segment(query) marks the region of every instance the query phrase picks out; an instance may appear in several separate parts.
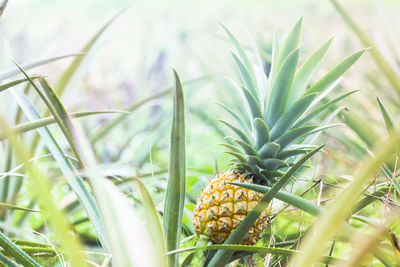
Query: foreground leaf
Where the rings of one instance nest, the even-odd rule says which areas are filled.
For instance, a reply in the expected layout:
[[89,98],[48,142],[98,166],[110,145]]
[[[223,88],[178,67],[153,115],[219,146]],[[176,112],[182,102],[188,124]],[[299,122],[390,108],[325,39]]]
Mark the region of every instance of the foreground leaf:
[[[73,165],[64,155],[64,153],[60,146],[47,127],[42,127],[37,129],[45,144],[50,151],[56,161],[69,185],[74,192],[85,209],[104,248],[107,248],[103,226],[102,226],[99,212],[93,197],[81,177],[75,175],[77,171]],[[17,90],[13,90],[12,93],[17,102],[29,120],[33,121],[41,118],[34,106],[25,95]]]
[[[167,248],[169,250],[174,250],[179,248],[182,219],[185,198],[186,180],[186,167],[185,144],[185,132],[184,109],[184,97],[182,87],[178,75],[174,72],[175,81],[174,94],[174,106],[170,146],[170,153],[169,174],[167,190],[165,199],[164,218],[164,227],[166,236]],[[178,255],[172,255],[168,257],[169,259],[169,266],[171,267],[178,266]]]
[[153,244],[151,236],[144,224],[140,220],[133,208],[130,204],[126,196],[119,191],[116,185],[102,177],[98,170],[97,163],[89,141],[81,129],[78,125],[74,125],[72,131],[74,140],[81,152],[81,156],[85,163],[87,175],[93,190],[101,215],[102,221],[104,225],[110,250],[112,254],[112,260],[113,266],[129,267],[134,266],[163,267],[167,267],[163,251],[158,251],[158,247]]
[[301,249],[302,253],[291,259],[289,266],[310,266],[314,263],[317,262],[325,246],[326,242],[332,238],[341,226],[343,222],[351,213],[353,205],[360,194],[364,190],[364,186],[373,175],[386,160],[390,156],[400,147],[400,130],[397,130],[390,135],[390,137],[376,146],[375,158],[373,160],[369,157],[365,160],[359,169],[354,179],[329,207],[326,208],[327,212],[317,220],[310,231],[311,234],[306,235],[301,245]]
[[[8,136],[9,141],[13,146],[17,155],[21,161],[25,162],[25,167],[30,176],[31,188],[33,189],[39,202],[40,207],[44,210],[49,217],[49,224],[54,230],[60,241],[62,249],[64,250],[66,255],[70,261],[72,266],[88,266],[80,253],[81,249],[80,243],[75,236],[71,235],[71,226],[66,218],[66,216],[56,205],[51,194],[51,187],[48,181],[36,166],[29,162],[30,156],[28,151],[25,146],[21,144],[20,139],[17,133],[9,129],[7,125],[0,119],[0,126]],[[15,257],[23,257],[20,259],[16,258],[17,261],[25,258],[26,264],[25,266],[40,266],[24,256],[12,255]],[[3,242],[2,247],[9,246],[11,250],[15,244],[3,238],[0,242]],[[16,252],[14,252],[20,254],[22,253],[15,248]]]

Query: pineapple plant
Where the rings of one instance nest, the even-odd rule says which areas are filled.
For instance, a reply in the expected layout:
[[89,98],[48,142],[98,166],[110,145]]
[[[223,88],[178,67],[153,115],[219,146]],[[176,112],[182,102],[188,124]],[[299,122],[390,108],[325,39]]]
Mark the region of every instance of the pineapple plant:
[[[245,112],[239,114],[224,105],[220,105],[234,118],[237,126],[225,121],[220,121],[236,134],[238,138],[226,137],[228,142],[224,145],[233,157],[230,169],[210,180],[198,198],[193,219],[194,230],[198,236],[208,239],[215,243],[223,243],[264,195],[233,183],[244,183],[271,186],[275,184],[296,161],[299,155],[306,154],[317,147],[311,144],[317,135],[324,129],[335,126],[329,122],[339,111],[334,104],[356,91],[349,92],[331,100],[326,97],[336,85],[342,74],[354,64],[365,50],[360,50],[342,61],[311,87],[309,84],[312,74],[326,54],[332,39],[323,44],[315,53],[298,68],[299,56],[299,46],[302,28],[302,18],[294,26],[280,47],[276,32],[275,34],[272,51],[271,71],[267,76],[264,71],[261,57],[253,44],[257,64],[253,64],[245,51],[229,30],[223,27],[235,46],[236,52],[232,54],[242,79],[242,85],[234,84],[241,94]],[[270,208],[266,208],[261,214],[244,237],[241,243],[245,245],[255,244],[260,238],[268,222]],[[324,116],[323,123],[314,123],[315,118]]]

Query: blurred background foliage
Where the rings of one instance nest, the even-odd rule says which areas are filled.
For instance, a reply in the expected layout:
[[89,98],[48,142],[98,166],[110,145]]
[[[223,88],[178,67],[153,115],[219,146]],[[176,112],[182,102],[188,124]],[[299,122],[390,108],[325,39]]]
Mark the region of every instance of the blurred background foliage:
[[[172,83],[171,66],[177,70],[183,82],[186,105],[187,206],[183,222],[187,236],[192,236],[191,221],[193,207],[200,189],[217,170],[226,170],[229,158],[219,146],[228,130],[215,121],[228,116],[216,103],[240,107],[236,91],[227,77],[239,80],[229,51],[234,48],[218,23],[223,22],[245,46],[249,45],[247,31],[261,47],[266,71],[268,71],[273,29],[285,34],[299,17],[304,17],[303,41],[300,48],[305,58],[300,58],[300,64],[321,44],[333,36],[335,37],[327,55],[313,81],[317,80],[341,59],[354,51],[365,47],[337,13],[329,1],[304,0],[294,1],[213,1],[209,0],[193,1],[173,0],[169,1],[85,0],[74,1],[20,0],[10,2],[0,22],[0,74],[15,67],[11,59],[20,64],[72,53],[78,53],[103,24],[122,9],[130,6],[107,30],[96,45],[89,53],[79,71],[60,98],[69,112],[97,110],[128,110],[132,105],[169,89]],[[172,101],[169,93],[142,105],[103,136],[96,136],[117,114],[101,114],[78,119],[92,141],[102,172],[128,196],[134,206],[141,207],[140,198],[132,183],[132,177],[141,177],[153,196],[157,207],[161,212],[167,176]],[[325,153],[318,156],[310,164],[310,168],[296,179],[302,183],[294,189],[298,195],[305,191],[308,199],[328,202],[347,184],[360,162],[374,142],[368,144],[346,125],[326,131],[320,138],[326,141]],[[342,122],[346,112],[354,114],[374,132],[373,140],[379,140],[387,131],[376,97],[382,100],[396,122],[399,118],[399,98],[368,52],[346,75],[331,97],[355,90],[361,90],[340,103],[346,108],[336,120]],[[342,1],[346,9],[374,41],[400,77],[400,20],[396,16],[400,11],[400,2],[395,0],[371,1]],[[35,160],[53,185],[53,194],[62,204],[85,244],[95,251],[98,243],[84,212],[72,194],[55,163],[47,154],[40,140],[35,149]],[[47,243],[44,237],[27,229],[45,233],[46,225],[41,214],[18,211],[5,211],[0,214],[0,228],[12,236]],[[33,209],[37,207],[25,184],[17,191],[22,178],[0,181],[3,201]],[[312,216],[303,216],[301,220],[295,220],[302,212],[289,211],[280,214],[280,223],[274,224],[274,233],[282,236],[282,240],[306,229],[312,221]],[[0,92],[0,112],[10,125],[26,121],[9,92]],[[30,70],[29,74],[43,74],[50,83],[54,84],[73,59],[66,58]],[[7,141],[0,143],[1,174],[21,164],[9,151]],[[68,156],[71,152],[58,127],[53,125],[51,130]],[[46,114],[46,109],[31,89],[29,95],[42,115]],[[361,216],[380,218],[380,210],[370,205]],[[346,256],[346,244],[334,247],[339,256]],[[34,140],[34,132],[24,134],[24,141],[28,144]],[[7,188],[15,189],[16,194],[6,193]],[[186,246],[194,245],[189,240]],[[395,231],[400,225],[393,225]]]

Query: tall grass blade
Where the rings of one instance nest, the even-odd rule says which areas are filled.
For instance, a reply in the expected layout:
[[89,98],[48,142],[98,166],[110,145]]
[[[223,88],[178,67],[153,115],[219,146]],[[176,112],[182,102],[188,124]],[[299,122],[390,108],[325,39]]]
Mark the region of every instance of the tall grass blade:
[[[105,237],[104,228],[101,222],[99,211],[92,195],[81,177],[75,175],[76,170],[72,163],[63,156],[64,153],[47,127],[42,127],[37,129],[37,131],[55,159],[63,174],[71,188],[75,193],[85,209],[94,227],[94,229],[98,236],[103,248],[107,249],[107,243]],[[22,93],[16,90],[11,91],[17,102],[30,121],[41,119],[40,115],[28,98]]]
[[[36,120],[19,124],[12,127],[10,127],[22,133],[34,130],[38,128],[47,126],[56,123],[56,119],[52,117],[46,117],[48,118],[43,118]],[[102,111],[90,111],[80,112],[70,113],[71,118],[77,118],[95,115],[102,114],[104,114],[126,113],[125,111],[111,110],[106,110]],[[0,141],[5,139],[8,137],[0,131]]]
[[347,11],[343,7],[337,0],[330,0],[330,1],[338,12],[342,17],[347,24],[353,31],[357,36],[363,44],[365,46],[371,48],[371,54],[376,64],[386,77],[389,82],[400,97],[400,77],[396,75],[396,71],[392,68],[390,64],[376,46],[374,42],[370,38],[362,29]]
[[349,56],[343,60],[339,63],[326,74],[315,84],[309,89],[307,90],[305,94],[309,94],[319,92],[317,93],[322,92],[327,89],[337,80],[359,59],[366,50],[367,49],[362,49]]
[[4,265],[2,266],[11,267],[18,267],[18,265],[13,261],[12,261],[2,254],[0,252],[0,262]]
[[340,113],[343,115],[343,119],[346,124],[359,136],[362,141],[370,147],[372,147],[378,139],[378,135],[375,132],[365,121],[354,114],[344,110],[344,111]]
[[309,58],[297,72],[293,83],[293,87],[290,93],[288,104],[289,106],[298,100],[303,94],[311,78],[312,74],[324,57],[327,52],[330,45],[333,39],[331,38]]
[[[30,81],[26,78],[22,78],[24,79],[20,79],[16,80],[6,83],[0,85],[0,92],[17,85],[22,83],[25,82]],[[39,76],[31,76],[30,78],[33,80],[34,79],[39,78]]]
[[6,236],[2,233],[0,231],[0,245],[3,250],[7,253],[11,255],[17,262],[24,265],[25,266],[32,266],[39,267],[40,265],[35,261],[20,248],[16,245]]
[[72,128],[73,137],[82,154],[81,155],[86,167],[85,171],[87,174],[100,210],[112,256],[112,266],[130,267],[133,266],[166,267],[163,258],[158,256],[163,254],[163,251],[155,251],[159,247],[152,243],[152,239],[150,234],[144,224],[142,223],[125,195],[118,190],[117,186],[103,177],[99,172],[96,160],[88,139],[78,125],[73,125]]
[[[90,139],[93,144],[105,136],[113,129],[117,126],[123,121],[127,118],[135,111],[144,105],[153,100],[167,95],[171,93],[173,90],[173,88],[168,88],[154,95],[144,99],[134,104],[127,108],[126,107],[126,111],[131,112],[128,114],[122,114],[111,120],[104,126],[99,130],[92,135]],[[187,85],[194,84],[211,78],[214,76],[205,76],[197,79],[189,80],[182,83],[183,85]]]
[[164,237],[164,233],[158,212],[155,204],[149,192],[143,182],[138,178],[133,178],[138,185],[141,193],[142,198],[142,202],[144,206],[146,213],[147,228],[152,239],[153,244],[156,248],[157,255],[160,260],[164,259],[163,264],[167,267],[167,259],[165,255],[166,251],[166,243]]
[[2,16],[5,10],[8,3],[8,0],[3,0],[0,6],[0,17]]
[[326,208],[327,212],[320,216],[304,239],[301,245],[301,249],[302,253],[291,259],[289,266],[309,266],[318,261],[321,253],[325,246],[326,242],[332,238],[340,227],[344,219],[348,217],[356,200],[364,189],[365,183],[372,178],[373,175],[386,160],[390,156],[400,147],[400,131],[398,130],[390,134],[389,138],[380,143],[376,146],[375,159],[367,158],[363,163],[355,176],[355,179],[345,189],[330,206]]
[[[68,54],[60,56],[53,57],[47,58],[41,60],[35,61],[31,63],[21,64],[21,68],[25,70],[29,70],[55,61],[71,57],[81,56],[85,54],[79,53],[74,53],[72,54]],[[0,73],[0,81],[10,78],[18,74],[20,74],[20,71],[17,67],[16,69],[12,69],[3,73]]]
[[390,133],[393,130],[394,126],[393,119],[389,112],[385,106],[379,98],[377,98],[377,99],[381,113],[385,123],[387,129]]
[[[71,235],[71,226],[66,218],[66,217],[53,200],[53,196],[51,194],[51,186],[46,178],[34,164],[30,163],[30,156],[28,151],[25,146],[21,143],[17,133],[9,129],[3,120],[0,120],[0,126],[8,136],[9,141],[13,146],[16,152],[16,155],[25,163],[25,167],[30,176],[29,180],[31,183],[30,188],[33,189],[38,200],[40,208],[44,210],[48,216],[50,226],[54,229],[63,250],[70,261],[72,266],[88,266],[80,253],[81,249],[81,245],[75,236]],[[40,266],[32,264],[26,266]]]
[[[174,71],[175,84],[174,89],[174,106],[170,144],[170,152],[169,173],[167,190],[165,199],[164,218],[164,226],[168,251],[178,249],[179,247],[182,222],[182,215],[184,207],[186,183],[186,167],[185,144],[184,97],[182,87],[177,73]],[[178,255],[170,255],[168,259],[170,267],[178,266]]]
[[62,94],[70,83],[73,78],[76,74],[79,68],[86,58],[88,53],[93,47],[101,36],[110,25],[121,15],[127,10],[124,9],[115,15],[97,32],[83,48],[80,53],[83,53],[83,56],[75,58],[68,68],[64,71],[62,75],[57,82],[55,86],[55,90],[58,95],[63,95]]
[[[215,244],[217,245],[211,245],[191,247],[168,252],[167,254],[172,254],[186,252],[196,250],[220,250],[241,251],[245,251],[257,253],[269,253],[274,255],[289,256],[295,255],[299,253],[297,250],[273,247],[260,247],[256,246],[236,245],[224,245],[226,244],[221,245]],[[344,261],[331,256],[324,256],[320,262],[328,263],[334,262],[340,263]]]

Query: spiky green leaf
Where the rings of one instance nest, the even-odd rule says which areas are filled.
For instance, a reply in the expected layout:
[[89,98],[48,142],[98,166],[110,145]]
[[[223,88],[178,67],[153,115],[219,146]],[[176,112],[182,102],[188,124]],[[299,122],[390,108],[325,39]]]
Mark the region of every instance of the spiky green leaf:
[[261,165],[264,169],[269,170],[276,170],[283,167],[288,165],[289,164],[285,161],[274,158],[269,158],[271,159],[266,159],[262,160],[262,164]]
[[[218,105],[228,112],[236,121],[239,125],[240,127],[246,135],[250,136],[250,130],[251,126],[248,119],[244,121],[239,115],[234,112],[226,106],[220,103],[217,103],[217,105]],[[246,123],[247,121],[247,125]]]
[[278,120],[275,125],[271,130],[271,139],[273,140],[277,138],[283,134],[295,123],[297,119],[301,117],[313,100],[315,98],[316,94],[310,94],[303,97],[297,101],[291,106],[288,109]]
[[270,141],[270,135],[268,127],[262,119],[258,118],[257,117],[254,121],[254,139],[255,147],[256,149],[260,149],[262,146]]
[[284,148],[298,139],[304,136],[319,127],[316,125],[307,125],[301,127],[292,129],[290,130],[286,133],[275,140],[273,141],[275,142],[281,145],[281,149],[285,149]]
[[289,106],[298,100],[303,94],[311,78],[311,75],[322,60],[327,52],[330,45],[333,39],[331,38],[323,45],[312,55],[310,57],[302,66],[298,71],[295,76],[292,89],[289,97],[288,106]]
[[288,56],[290,54],[299,47],[302,30],[302,26],[303,18],[300,18],[293,27],[287,36],[280,49],[278,58],[277,63],[278,67],[282,66],[281,65]]
[[316,84],[306,91],[306,94],[317,93],[315,92],[320,93],[327,89],[332,84],[344,74],[361,56],[366,50],[367,49],[362,49],[349,56],[343,60],[339,63],[327,73],[324,77],[319,80]]
[[246,134],[236,127],[227,122],[223,120],[219,120],[219,121],[227,126],[238,135],[239,138],[244,142],[248,144],[252,144],[252,142],[251,140]]
[[293,127],[293,128],[297,128],[304,125],[320,114],[324,111],[331,107],[338,102],[354,93],[359,91],[360,90],[355,90],[350,92],[349,92],[342,95],[320,106],[311,112],[309,113],[298,121],[296,123]]
[[284,112],[292,84],[299,57],[299,50],[297,49],[286,58],[278,72],[277,77],[272,87],[271,94],[267,107],[265,117],[266,122],[270,129],[271,129],[279,118]]
[[377,99],[381,113],[385,123],[387,129],[390,133],[393,129],[394,127],[394,125],[392,117],[389,112],[385,106],[378,97]]
[[258,153],[262,159],[276,157],[280,149],[280,145],[276,143],[270,142],[265,144],[259,149]]
[[257,152],[254,148],[254,147],[240,140],[234,139],[233,141],[236,143],[241,146],[245,153],[246,154],[252,156],[257,156]]
[[232,55],[239,70],[244,86],[246,87],[257,102],[259,104],[258,98],[259,99],[256,87],[255,86],[254,80],[251,75],[249,71],[240,59],[239,59],[233,52]]

